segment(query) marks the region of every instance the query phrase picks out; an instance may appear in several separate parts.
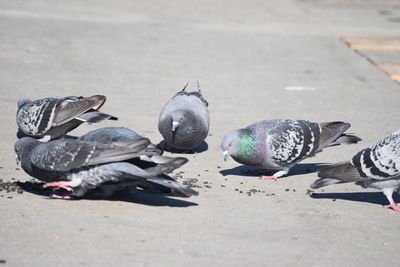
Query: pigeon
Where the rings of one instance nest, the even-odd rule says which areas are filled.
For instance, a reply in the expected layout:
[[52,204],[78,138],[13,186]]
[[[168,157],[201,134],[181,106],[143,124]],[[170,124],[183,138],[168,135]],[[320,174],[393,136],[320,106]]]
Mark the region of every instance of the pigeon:
[[250,125],[243,129],[237,129],[230,132],[225,135],[222,140],[221,145],[225,162],[230,155],[236,161],[243,164],[255,166],[259,169],[271,171],[275,171],[272,176],[261,176],[262,180],[274,179],[274,180],[287,174],[292,167],[305,158],[310,157],[321,151],[325,147],[337,145],[344,143],[356,143],[362,139],[352,135],[343,133],[350,127],[349,123],[337,121],[333,122],[317,123],[304,120],[278,120],[265,120]]
[[99,112],[99,110],[106,100],[106,97],[102,95],[96,95],[89,97],[74,96],[62,97],[48,97],[32,101],[27,99],[22,99],[17,102],[18,109],[16,119],[19,131],[17,135],[19,137],[29,136],[42,139],[46,141],[64,136],[68,132],[74,129],[84,122],[95,123],[108,119],[113,120],[117,120],[117,118],[111,115]]
[[167,147],[180,150],[185,150],[189,151],[195,149],[203,141],[204,141],[208,134],[210,121],[208,109],[208,102],[203,97],[201,93],[199,83],[197,92],[185,92],[188,82],[182,90],[173,96],[162,109],[160,113],[158,127],[159,131],[162,135],[166,143]]
[[[165,178],[158,175],[169,172],[189,161],[183,157],[171,158],[159,156],[159,150],[152,151],[148,148],[149,143],[147,138],[139,138],[128,147],[111,143],[92,142],[88,141],[64,139],[57,139],[44,143],[37,139],[30,137],[23,137],[17,141],[14,147],[18,160],[26,173],[46,183],[45,187],[50,187],[56,190],[61,188],[67,191],[70,195],[62,196],[55,194],[51,197],[68,199],[84,197],[87,192],[96,189],[104,189],[114,186],[120,187],[126,185],[147,189],[160,189],[164,192],[171,192],[178,196],[189,197],[198,193],[172,179]],[[140,162],[143,156],[145,163]]]
[[360,151],[349,161],[338,163],[322,169],[318,174],[320,178],[310,185],[314,189],[333,184],[353,182],[365,188],[375,188],[383,191],[390,204],[383,207],[387,208],[391,208],[396,211],[400,212],[400,205],[394,202],[392,196],[394,191],[399,190],[400,186],[400,130],[385,137],[373,145]]

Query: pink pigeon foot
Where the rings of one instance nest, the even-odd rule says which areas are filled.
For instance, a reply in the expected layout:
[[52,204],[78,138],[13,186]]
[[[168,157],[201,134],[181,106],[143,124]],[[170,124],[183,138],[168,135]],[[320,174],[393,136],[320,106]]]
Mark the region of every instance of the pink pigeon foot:
[[73,197],[66,195],[67,196],[56,195],[58,194],[53,194],[49,197],[53,199],[58,199],[71,200],[72,198]]
[[46,183],[44,187],[46,188],[49,187],[60,188],[64,189],[68,191],[73,191],[73,189],[69,186],[69,182],[65,181],[57,181],[59,182],[54,182]]
[[398,212],[400,212],[400,206],[399,204],[394,202],[395,201],[391,201],[389,205],[384,205],[384,208],[390,208]]
[[274,175],[270,176],[261,176],[261,180],[272,180],[276,181],[278,177],[276,176],[272,176]]

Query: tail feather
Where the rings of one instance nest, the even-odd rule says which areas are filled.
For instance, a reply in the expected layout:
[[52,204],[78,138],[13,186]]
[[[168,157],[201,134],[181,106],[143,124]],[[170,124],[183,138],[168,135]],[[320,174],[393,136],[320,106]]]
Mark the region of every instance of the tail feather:
[[350,162],[346,161],[348,162],[343,162],[334,164],[319,171],[318,175],[321,179],[316,180],[312,185],[311,183],[311,188],[315,188],[314,189],[333,184],[363,181],[364,179],[360,174],[357,168],[353,166]]
[[[152,175],[155,176],[159,175],[163,173],[168,173],[178,168],[188,162],[188,159],[181,157],[174,158],[170,158],[162,156],[154,156],[150,159],[156,158],[155,160],[156,166],[148,168],[146,168],[146,171]],[[161,162],[157,160],[161,159],[159,158],[165,158],[169,160],[167,161]]]
[[343,133],[350,128],[351,124],[349,123],[339,121],[335,121],[331,122],[320,123],[321,129],[320,147],[321,149],[325,147],[338,145],[343,144],[352,144],[361,141],[361,139],[354,135]]
[[343,181],[337,179],[329,178],[322,178],[315,181],[309,186],[314,189],[318,189],[318,188],[330,185],[335,184],[343,183]]
[[180,196],[188,197],[198,195],[198,192],[187,186],[183,185],[180,183],[172,179],[171,180],[163,178],[155,177],[154,178],[150,178],[146,180],[148,181],[159,185],[161,185],[169,189],[174,193]]
[[118,120],[118,118],[114,116],[108,114],[93,110],[85,113],[74,119],[76,119],[84,122],[93,123],[97,123],[104,120]]
[[342,144],[353,144],[358,143],[362,139],[357,136],[350,134],[342,134],[342,135],[329,145],[330,146],[334,146]]

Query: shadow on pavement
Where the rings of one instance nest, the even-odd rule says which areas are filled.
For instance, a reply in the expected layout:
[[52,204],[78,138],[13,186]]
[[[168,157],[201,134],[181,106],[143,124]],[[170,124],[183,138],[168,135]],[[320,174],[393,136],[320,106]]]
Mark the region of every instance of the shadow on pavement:
[[[115,194],[111,197],[102,197],[99,190],[94,190],[81,199],[95,200],[121,201],[152,206],[186,207],[192,206],[196,206],[199,204],[182,199],[172,198],[167,195],[156,192],[149,192],[142,190],[127,191],[127,190],[119,192]],[[16,182],[18,186],[22,188],[25,191],[33,194],[50,198],[50,197],[53,192],[53,190],[49,188],[43,188],[44,183],[40,182],[30,181],[25,182]],[[65,191],[61,189],[57,191]]]
[[208,150],[208,143],[204,141],[201,142],[195,149],[191,150],[182,150],[173,148],[166,144],[165,139],[158,144],[158,147],[165,151],[172,153],[183,154],[189,154],[200,153],[204,152]]
[[[385,205],[389,204],[387,199],[383,193],[381,192],[350,192],[348,193],[314,193],[309,197],[316,199],[337,199],[353,201],[362,202],[366,202],[374,204],[383,205]],[[393,194],[393,198],[395,202],[400,202],[400,196],[397,194]]]
[[[220,173],[224,176],[228,175],[241,176],[250,176],[271,175],[275,173],[277,171],[257,170],[255,167],[251,166],[241,165],[233,168],[221,170]],[[316,172],[323,168],[327,166],[329,166],[329,164],[323,163],[302,163],[298,164],[292,168],[287,176],[280,178],[280,179],[292,176],[301,175]]]

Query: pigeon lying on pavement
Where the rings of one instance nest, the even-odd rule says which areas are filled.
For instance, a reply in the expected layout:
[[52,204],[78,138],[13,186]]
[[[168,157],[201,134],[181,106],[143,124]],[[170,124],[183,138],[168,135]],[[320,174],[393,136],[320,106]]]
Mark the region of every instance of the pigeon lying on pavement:
[[204,141],[208,134],[210,121],[208,109],[208,102],[203,97],[199,88],[198,87],[198,92],[185,92],[188,82],[183,89],[172,98],[167,103],[161,110],[159,119],[158,128],[166,143],[167,147],[182,150],[190,150],[194,149],[203,141]]
[[390,204],[383,207],[390,208],[400,212],[400,205],[393,201],[392,194],[400,188],[400,130],[394,133],[385,137],[373,145],[360,151],[349,161],[338,163],[321,170],[318,175],[321,179],[316,180],[311,186],[313,188],[318,188],[332,184],[354,182],[358,185],[367,188],[375,188],[383,191]]
[[340,122],[334,122],[318,123],[302,120],[290,120],[265,120],[252,124],[245,128],[234,130],[226,134],[221,143],[225,162],[230,155],[236,161],[243,164],[255,166],[262,170],[272,170],[276,172],[271,176],[261,176],[262,179],[276,179],[287,174],[292,167],[305,158],[313,156],[324,148],[330,146],[338,145],[344,143],[356,143],[362,139],[352,135],[343,134],[350,127],[350,123]]
[[63,136],[68,132],[74,129],[84,122],[95,123],[108,119],[117,120],[116,117],[98,111],[107,99],[102,95],[95,95],[90,97],[79,97],[75,96],[63,97],[49,97],[32,101],[25,99],[18,101],[18,109],[16,119],[19,131],[17,137],[29,136],[37,138],[41,138],[45,141]]
[[[23,137],[16,142],[15,151],[23,169],[30,175],[47,183],[46,187],[63,188],[69,192],[70,196],[61,196],[54,194],[53,197],[60,198],[83,197],[90,189],[101,188],[108,189],[110,184],[119,187],[123,185],[136,186],[142,188],[161,188],[165,191],[171,192],[177,195],[187,197],[198,193],[172,179],[166,179],[157,175],[171,171],[186,163],[187,159],[182,157],[170,158],[159,155],[159,149],[152,151],[149,147],[148,138],[139,138],[133,146],[127,147],[105,143],[62,139],[43,143],[36,139],[29,137]],[[142,167],[141,158],[144,158]]]

